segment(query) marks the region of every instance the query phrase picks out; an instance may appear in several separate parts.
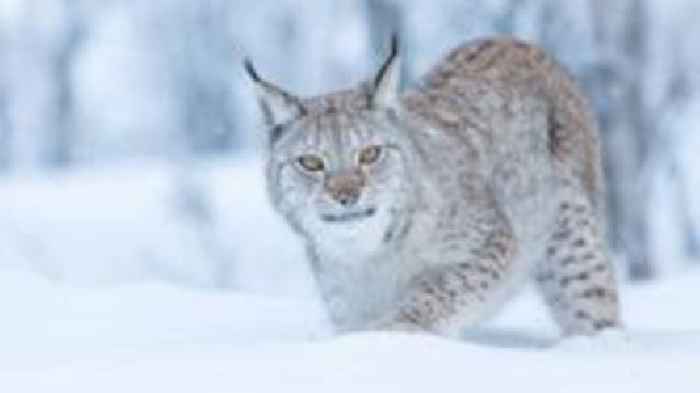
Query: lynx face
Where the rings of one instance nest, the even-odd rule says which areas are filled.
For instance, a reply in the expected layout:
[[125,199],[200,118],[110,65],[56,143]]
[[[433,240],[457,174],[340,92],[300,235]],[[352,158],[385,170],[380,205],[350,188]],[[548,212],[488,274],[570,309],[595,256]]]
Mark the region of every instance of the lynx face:
[[259,104],[270,132],[270,157],[267,167],[268,188],[275,208],[286,217],[292,226],[308,236],[323,237],[323,242],[329,239],[350,240],[363,236],[362,244],[376,244],[368,239],[386,239],[395,228],[397,212],[406,208],[408,189],[411,183],[409,163],[415,161],[408,157],[410,139],[400,121],[401,106],[398,93],[400,65],[396,38],[393,39],[390,55],[372,81],[352,90],[342,91],[304,100],[262,79],[249,60],[245,61],[244,66],[256,90]]
[[293,226],[305,233],[319,233],[330,238],[336,237],[344,239],[367,235],[381,238],[392,225],[394,212],[404,208],[403,189],[409,184],[405,142],[401,136],[402,131],[389,121],[389,116],[381,110],[366,109],[354,112],[333,110],[329,112],[304,116],[278,129],[278,139],[272,143],[268,171],[269,190],[276,208],[288,218]]

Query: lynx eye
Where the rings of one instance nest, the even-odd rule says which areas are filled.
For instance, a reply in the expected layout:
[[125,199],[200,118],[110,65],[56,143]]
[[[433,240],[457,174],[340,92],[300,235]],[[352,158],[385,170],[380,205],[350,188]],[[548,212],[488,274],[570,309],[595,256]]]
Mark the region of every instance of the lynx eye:
[[309,172],[319,172],[324,170],[325,166],[324,162],[322,158],[316,155],[312,154],[306,154],[297,158],[297,163],[305,170]]
[[377,145],[374,145],[363,148],[358,155],[358,160],[359,164],[364,165],[371,165],[377,162],[381,156],[382,152],[382,147]]

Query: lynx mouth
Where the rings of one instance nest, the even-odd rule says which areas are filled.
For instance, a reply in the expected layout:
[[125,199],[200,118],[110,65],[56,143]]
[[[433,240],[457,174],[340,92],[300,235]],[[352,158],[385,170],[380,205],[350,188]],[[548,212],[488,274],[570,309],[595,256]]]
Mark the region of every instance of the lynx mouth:
[[346,212],[335,214],[328,213],[320,215],[323,221],[334,223],[339,223],[357,221],[363,219],[368,218],[372,216],[376,213],[376,209],[373,207],[371,207],[363,210]]

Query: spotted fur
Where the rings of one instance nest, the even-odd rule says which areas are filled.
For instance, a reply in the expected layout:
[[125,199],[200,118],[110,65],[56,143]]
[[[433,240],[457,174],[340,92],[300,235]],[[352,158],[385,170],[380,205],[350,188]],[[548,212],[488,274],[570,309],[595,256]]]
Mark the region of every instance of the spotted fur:
[[[399,47],[394,39],[390,56],[373,78],[351,89],[309,98],[299,98],[262,79],[249,61],[245,63],[271,131],[267,178],[272,203],[307,244],[311,264],[330,317],[339,331],[377,328],[425,330],[452,336],[492,315],[529,277],[534,277],[564,334],[588,334],[619,325],[617,290],[604,236],[603,182],[598,131],[587,101],[566,71],[540,48],[511,38],[493,38],[467,43],[448,54],[414,87],[401,92]],[[324,162],[322,173],[306,171],[297,164],[298,157],[310,154]],[[368,166],[357,161],[358,152],[369,146],[381,146],[381,157]]]

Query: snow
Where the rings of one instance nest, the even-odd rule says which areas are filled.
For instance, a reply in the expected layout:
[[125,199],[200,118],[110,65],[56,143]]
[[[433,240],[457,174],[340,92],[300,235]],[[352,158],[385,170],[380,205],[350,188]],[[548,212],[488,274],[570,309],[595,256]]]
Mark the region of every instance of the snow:
[[262,174],[262,164],[257,158],[211,161],[204,164],[192,163],[187,171],[200,183],[212,220],[203,224],[188,216],[181,206],[180,168],[175,164],[154,160],[137,160],[124,164],[87,167],[66,173],[58,172],[32,176],[20,175],[0,179],[0,266],[28,269],[55,280],[82,286],[111,285],[155,278],[195,287],[235,287],[242,290],[276,295],[311,294],[301,244],[268,206]]
[[509,308],[505,315],[472,333],[464,342],[423,335],[375,332],[333,337],[314,301],[246,294],[238,291],[218,292],[183,289],[157,282],[125,285],[106,289],[84,289],[54,284],[31,273],[7,269],[0,272],[0,307],[4,312],[0,338],[0,384],[4,391],[19,392],[251,392],[301,391],[308,392],[411,392],[468,390],[562,392],[657,392],[667,389],[674,392],[697,392],[700,385],[700,317],[694,312],[700,271],[690,271],[685,278],[648,286],[625,287],[627,332],[609,332],[598,338],[574,338],[559,343],[536,298],[528,293]]

